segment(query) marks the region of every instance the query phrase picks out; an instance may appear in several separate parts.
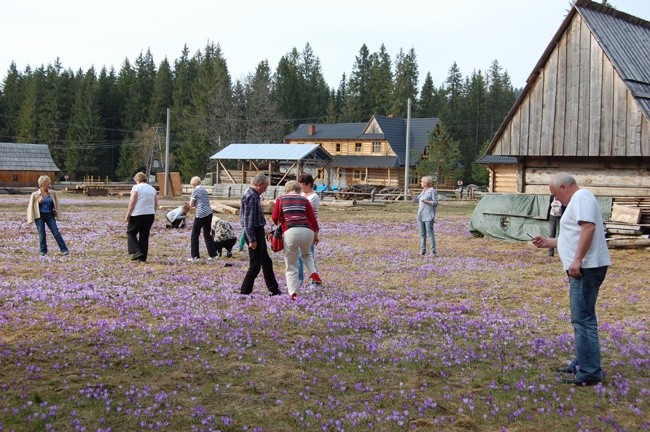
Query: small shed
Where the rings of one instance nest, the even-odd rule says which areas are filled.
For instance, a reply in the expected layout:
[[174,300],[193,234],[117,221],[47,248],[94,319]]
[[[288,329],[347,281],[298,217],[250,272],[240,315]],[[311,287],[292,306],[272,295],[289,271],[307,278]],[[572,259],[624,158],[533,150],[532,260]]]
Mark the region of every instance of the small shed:
[[51,155],[47,144],[4,143],[0,143],[0,187],[32,187],[37,185],[38,178],[42,175],[48,175],[54,184],[55,179],[55,174],[61,171],[54,162]]
[[[318,144],[295,145],[291,144],[248,144],[232,143],[209,158],[215,160],[217,172],[216,177],[216,183],[246,184],[257,174],[264,171],[269,177],[273,186],[282,184],[288,180],[294,179],[303,172],[311,172],[314,178],[318,178],[319,170],[328,171],[333,158],[323,147]],[[223,161],[236,161],[236,168],[227,168]]]
[[489,192],[547,194],[549,180],[556,172],[565,171],[572,173],[580,185],[601,196],[650,198],[650,22],[589,0],[577,0],[534,68],[521,95],[497,132],[486,152],[487,157],[480,161],[488,166],[490,173]]

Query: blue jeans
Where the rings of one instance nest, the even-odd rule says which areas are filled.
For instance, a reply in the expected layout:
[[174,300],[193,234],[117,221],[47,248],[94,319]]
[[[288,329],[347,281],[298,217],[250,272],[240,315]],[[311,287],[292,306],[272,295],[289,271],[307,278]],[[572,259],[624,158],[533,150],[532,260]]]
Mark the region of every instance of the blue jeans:
[[[304,281],[304,270],[303,266],[302,255],[298,253],[298,264],[297,262],[298,270],[298,274],[299,284],[302,285]],[[314,251],[315,253],[315,244],[314,246],[313,242],[310,248],[314,263],[314,268],[317,273],[317,269],[316,265]]]
[[431,246],[431,252],[434,253],[436,252],[436,247],[434,229],[434,221],[433,220],[429,221],[423,221],[419,222],[419,231],[421,239],[421,250],[422,254],[426,254],[426,242],[428,236]]
[[53,213],[40,213],[41,218],[35,219],[35,222],[39,237],[39,246],[41,255],[45,255],[48,251],[47,246],[46,239],[45,224],[49,228],[58,245],[61,252],[65,254],[69,252],[64,240],[59,230]]
[[582,277],[578,278],[569,277],[570,291],[570,302],[571,322],[574,328],[576,351],[576,356],[569,366],[576,371],[576,378],[580,380],[587,380],[602,381],[604,376],[601,370],[599,340],[595,307],[599,289],[605,278],[608,266],[582,269]]

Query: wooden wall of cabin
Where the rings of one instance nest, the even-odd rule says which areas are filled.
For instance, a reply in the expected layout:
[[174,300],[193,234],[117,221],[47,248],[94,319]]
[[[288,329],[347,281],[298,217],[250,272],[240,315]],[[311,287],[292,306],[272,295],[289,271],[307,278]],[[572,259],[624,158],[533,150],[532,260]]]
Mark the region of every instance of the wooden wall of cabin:
[[551,54],[548,60],[496,143],[491,154],[517,156],[633,156],[650,157],[650,122],[579,14],[577,14]]
[[[353,156],[396,156],[392,149],[386,140],[373,141],[359,140],[342,140],[327,141],[318,141],[317,144],[319,144],[329,153],[334,156],[340,155]],[[290,144],[313,144],[315,141],[288,140]],[[373,151],[373,142],[380,142],[380,147],[379,151]],[[361,144],[361,151],[356,151],[357,143]],[[337,143],[341,150],[337,151]]]
[[27,171],[0,171],[0,186],[5,187],[33,187],[34,189],[38,188],[38,178],[42,175],[48,175],[50,178],[53,186],[56,182],[57,177],[55,172]]
[[524,186],[522,192],[532,194],[541,194],[548,193],[548,184],[552,176],[559,172],[568,172],[576,178],[578,185],[592,191],[595,195],[621,197],[650,197],[650,157],[646,158],[549,158],[526,158],[522,167],[521,181]]
[[496,193],[517,193],[517,186],[518,170],[516,165],[491,165],[488,167],[490,172],[489,179],[488,191]]

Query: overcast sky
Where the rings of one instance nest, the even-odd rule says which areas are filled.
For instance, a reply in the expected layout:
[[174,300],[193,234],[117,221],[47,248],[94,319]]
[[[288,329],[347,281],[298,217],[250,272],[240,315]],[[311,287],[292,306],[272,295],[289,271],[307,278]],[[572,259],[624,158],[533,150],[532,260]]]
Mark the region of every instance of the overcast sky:
[[[343,74],[349,77],[361,46],[365,43],[371,53],[378,51],[383,42],[393,61],[399,51],[415,48],[421,83],[429,71],[436,87],[443,83],[453,62],[457,63],[463,75],[468,76],[475,70],[487,70],[495,58],[508,71],[515,87],[523,87],[529,74],[560,25],[570,7],[570,0],[332,0],[316,2],[305,0],[187,0],[183,1],[113,0],[109,2],[90,0],[0,0],[2,47],[0,51],[0,79],[4,79],[12,60],[20,71],[52,63],[58,56],[64,68],[74,71],[113,66],[118,71],[126,58],[133,62],[140,53],[150,49],[157,67],[165,56],[171,63],[180,56],[186,43],[192,55],[205,47],[208,40],[220,45],[233,81],[253,72],[260,61],[267,60],[274,71],[280,58],[295,47],[301,52],[308,42],[321,63],[324,76],[330,87],[337,87]],[[619,10],[650,21],[650,0],[609,0]]]

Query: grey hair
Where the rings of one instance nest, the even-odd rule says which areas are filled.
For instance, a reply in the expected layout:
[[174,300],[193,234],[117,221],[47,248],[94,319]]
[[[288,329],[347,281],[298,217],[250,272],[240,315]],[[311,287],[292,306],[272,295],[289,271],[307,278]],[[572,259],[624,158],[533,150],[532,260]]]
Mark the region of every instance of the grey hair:
[[426,182],[428,186],[433,186],[433,178],[430,176],[423,176],[421,180],[427,181]]
[[302,189],[300,183],[294,180],[289,180],[285,185],[285,193],[294,192],[300,193]]
[[200,177],[196,176],[195,176],[191,178],[190,183],[191,186],[196,186],[201,184],[201,180]]
[[549,182],[549,186],[556,188],[562,186],[567,186],[576,185],[577,183],[575,179],[571,174],[565,172],[561,172],[554,175]]
[[259,186],[260,184],[264,184],[269,185],[270,183],[269,179],[265,174],[261,173],[259,173],[253,177],[252,182],[251,180],[251,185],[255,186]]
[[45,175],[41,175],[38,179],[38,185],[39,187],[43,187],[43,186],[46,182],[51,184],[51,180],[49,176]]

